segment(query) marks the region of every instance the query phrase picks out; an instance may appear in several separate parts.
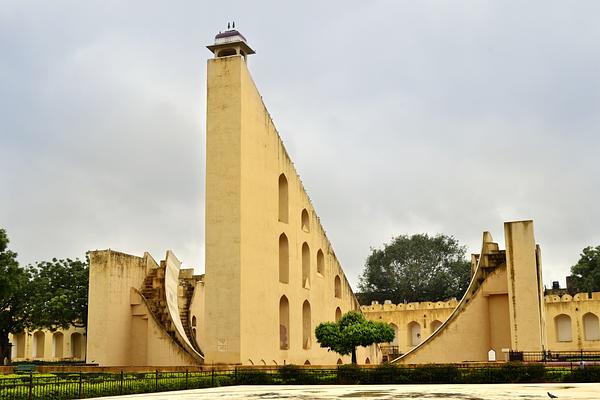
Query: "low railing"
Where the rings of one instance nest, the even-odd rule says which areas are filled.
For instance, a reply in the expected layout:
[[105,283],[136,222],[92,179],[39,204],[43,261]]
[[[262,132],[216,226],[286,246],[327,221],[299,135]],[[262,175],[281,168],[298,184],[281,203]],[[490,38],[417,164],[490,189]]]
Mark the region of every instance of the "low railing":
[[61,399],[74,399],[131,394],[191,389],[233,385],[287,385],[302,384],[306,385],[327,384],[399,384],[403,383],[424,384],[451,383],[507,383],[562,382],[600,382],[600,366],[583,366],[577,363],[566,365],[552,366],[539,363],[495,363],[491,364],[415,365],[401,366],[386,364],[366,367],[362,366],[343,365],[336,368],[312,366],[307,367],[290,365],[277,367],[241,367],[170,372],[163,371],[106,373],[92,372],[40,374],[32,373],[18,376],[12,375],[0,379],[0,399],[6,400]]
[[566,363],[579,362],[600,362],[600,351],[585,351],[581,350],[579,351],[543,351],[539,352],[523,351],[524,352],[516,351],[511,351],[509,354],[509,361],[535,362],[549,363],[558,362]]

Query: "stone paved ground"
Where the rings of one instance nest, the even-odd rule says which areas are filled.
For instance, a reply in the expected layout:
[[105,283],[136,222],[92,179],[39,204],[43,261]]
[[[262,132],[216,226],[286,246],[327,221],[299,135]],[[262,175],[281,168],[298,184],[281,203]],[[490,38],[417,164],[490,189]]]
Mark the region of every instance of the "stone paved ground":
[[232,399],[236,400],[249,399],[258,400],[281,399],[371,399],[375,400],[394,399],[427,400],[445,399],[458,400],[508,400],[549,399],[547,391],[557,396],[559,400],[566,399],[582,399],[589,400],[600,399],[600,383],[595,384],[513,384],[467,385],[342,385],[330,386],[326,385],[318,386],[238,386],[203,389],[124,396],[106,397],[102,399],[115,399],[184,400]]

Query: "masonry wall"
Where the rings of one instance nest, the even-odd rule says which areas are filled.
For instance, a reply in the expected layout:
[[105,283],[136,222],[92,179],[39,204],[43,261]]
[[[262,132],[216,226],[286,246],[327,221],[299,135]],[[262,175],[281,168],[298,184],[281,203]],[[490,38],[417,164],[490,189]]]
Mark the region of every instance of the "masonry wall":
[[[206,361],[251,364],[335,364],[340,357],[317,346],[313,331],[319,322],[336,320],[336,311],[343,313],[359,307],[312,205],[256,88],[242,57],[232,56],[208,60],[206,250]],[[287,277],[282,279],[280,272],[281,235],[287,245]],[[280,313],[280,304],[288,302],[287,312]],[[377,354],[373,353],[369,361],[376,362]],[[284,192],[281,182],[287,183]],[[283,324],[280,315],[286,316]]]
[[130,287],[140,288],[145,277],[150,260],[146,257],[136,257],[113,251],[90,251],[90,269],[88,315],[88,338],[87,359],[88,363],[96,363],[102,365],[130,365],[130,350],[133,346],[131,335],[132,325]]
[[152,316],[139,290],[149,270],[159,266],[147,252],[143,257],[139,257],[109,250],[90,252],[90,281],[88,307],[88,319],[87,362],[107,366],[159,366],[198,365],[196,361],[179,346],[172,339],[162,326]]
[[86,356],[86,332],[85,328],[79,328],[71,326],[66,329],[58,329],[53,332],[47,329],[37,330],[27,330],[13,334],[9,334],[9,340],[12,345],[12,361],[29,361],[33,360],[54,361],[84,361]]

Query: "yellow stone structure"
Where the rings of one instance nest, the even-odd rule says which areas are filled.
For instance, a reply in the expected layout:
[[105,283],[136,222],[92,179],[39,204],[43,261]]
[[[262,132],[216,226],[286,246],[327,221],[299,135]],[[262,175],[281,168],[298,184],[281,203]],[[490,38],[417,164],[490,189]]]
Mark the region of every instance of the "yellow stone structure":
[[[501,250],[489,232],[484,232],[481,254],[472,256],[472,278],[464,298],[452,310],[452,303],[426,303],[412,304],[413,318],[409,323],[403,324],[403,330],[399,332],[398,339],[406,338],[411,349],[394,361],[402,363],[449,363],[486,361],[500,357],[504,351],[542,351],[546,349],[546,331],[541,270],[541,252],[534,239],[532,220],[504,223],[505,250]],[[373,315],[373,310],[363,309],[372,318],[384,315]],[[444,315],[451,309],[450,315],[444,320]],[[427,336],[421,342],[421,335]]]
[[86,333],[85,328],[79,328],[71,326],[67,329],[59,329],[52,331],[46,329],[40,330],[26,331],[14,334],[9,334],[9,340],[12,345],[11,361],[32,361],[36,360],[45,361],[84,361],[86,357]]
[[[110,250],[90,251],[90,279],[88,333],[88,361],[106,365],[167,365],[220,364],[277,365],[290,364],[333,364],[350,361],[349,356],[343,357],[319,347],[314,336],[315,327],[321,322],[335,320],[348,311],[360,308],[308,196],[247,67],[247,56],[254,53],[239,32],[231,30],[216,36],[214,45],[208,47],[216,56],[208,61],[207,82],[205,257],[205,275],[195,277],[190,270],[180,270],[180,263],[170,251],[159,264],[148,254],[138,257]],[[382,359],[377,346],[361,350],[361,361],[376,363]]]
[[[112,250],[91,251],[90,258],[89,312],[87,338],[87,361],[105,366],[163,366],[213,364],[271,365],[296,364],[333,364],[350,362],[350,356],[341,357],[318,346],[313,333],[319,322],[336,320],[348,311],[361,309],[367,318],[394,323],[396,351],[385,354],[388,361],[403,363],[442,363],[501,360],[508,351],[600,349],[598,318],[600,311],[600,294],[569,297],[543,296],[540,247],[535,244],[532,221],[507,222],[504,226],[505,250],[501,250],[488,231],[484,233],[481,253],[472,257],[472,279],[464,298],[458,301],[359,306],[303,184],[287,152],[248,69],[247,57],[255,52],[238,31],[231,30],[218,34],[209,48],[216,57],[208,61],[207,76],[205,246],[205,275],[194,275],[193,269],[181,269],[181,263],[170,250],[159,263],[148,252],[139,257]],[[380,363],[383,355],[378,346],[358,350],[359,363]]]
[[[586,293],[579,293],[573,296],[566,294],[561,296],[555,295],[545,295],[544,302],[546,320],[547,350],[575,352],[584,351],[600,351],[600,292],[595,292],[590,295]],[[390,301],[361,306],[361,310],[367,319],[389,323],[393,327],[396,334],[394,341],[381,346],[384,360],[392,360],[410,351],[436,331],[453,312],[458,304],[456,298],[445,302],[418,302],[403,304],[394,304]],[[496,356],[498,361],[505,361],[506,354],[501,354]]]

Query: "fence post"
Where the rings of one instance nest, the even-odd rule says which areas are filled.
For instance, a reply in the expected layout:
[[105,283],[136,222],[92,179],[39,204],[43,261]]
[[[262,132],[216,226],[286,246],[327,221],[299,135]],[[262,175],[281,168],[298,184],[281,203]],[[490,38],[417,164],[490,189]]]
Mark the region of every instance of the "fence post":
[[236,385],[238,384],[237,375],[237,366],[235,366],[234,369],[234,384]]
[[32,398],[33,380],[33,376],[31,371],[30,374],[29,387],[28,396],[28,400],[31,400]]
[[155,392],[158,392],[158,373],[159,375],[158,369],[156,369],[155,374]]
[[79,381],[79,385],[78,389],[79,393],[79,397],[77,398],[81,399],[82,397],[82,379],[82,373],[80,370]]
[[214,366],[211,371],[211,387],[214,387],[214,379],[215,373]]
[[121,371],[120,380],[120,390],[119,394],[122,395],[123,393],[124,374],[122,369]]
[[187,391],[188,387],[188,368],[186,368],[185,375],[185,388]]

